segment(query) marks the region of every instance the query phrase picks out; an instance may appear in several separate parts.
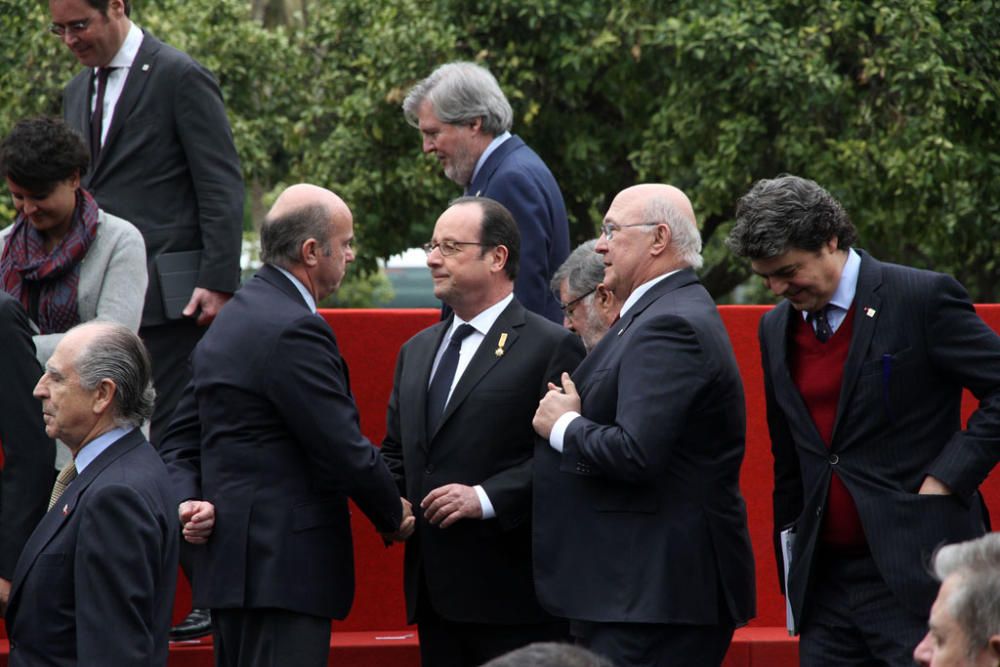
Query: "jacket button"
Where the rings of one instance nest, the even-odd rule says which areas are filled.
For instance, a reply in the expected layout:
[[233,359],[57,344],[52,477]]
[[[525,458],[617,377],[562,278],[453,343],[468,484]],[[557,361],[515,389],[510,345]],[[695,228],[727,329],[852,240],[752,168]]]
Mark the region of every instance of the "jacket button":
[[832,465],[836,465],[839,463],[839,459],[838,455],[834,454],[832,454],[829,458],[829,463]]
[[816,515],[817,517],[821,517],[822,515],[822,511],[823,509],[821,505],[820,507],[818,507],[816,511]]
[[434,468],[433,464],[428,464],[425,469],[425,474],[431,474],[434,472]]

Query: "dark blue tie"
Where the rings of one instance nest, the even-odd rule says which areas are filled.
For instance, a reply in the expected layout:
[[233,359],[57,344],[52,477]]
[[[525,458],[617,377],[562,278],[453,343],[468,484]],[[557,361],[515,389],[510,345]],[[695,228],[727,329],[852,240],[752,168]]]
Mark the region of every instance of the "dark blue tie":
[[436,371],[428,390],[426,406],[426,423],[428,440],[436,430],[445,408],[450,389],[454,379],[459,359],[462,341],[476,330],[470,324],[462,324],[454,331],[448,344],[440,360]]
[[814,329],[817,339],[822,343],[826,343],[833,334],[833,332],[827,317],[829,306],[826,306],[820,310],[811,312],[808,319],[814,324]]

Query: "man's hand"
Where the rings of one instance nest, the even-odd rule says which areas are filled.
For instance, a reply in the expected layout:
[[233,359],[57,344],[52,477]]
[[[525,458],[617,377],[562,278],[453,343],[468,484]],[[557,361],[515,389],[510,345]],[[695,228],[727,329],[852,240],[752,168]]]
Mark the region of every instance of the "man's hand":
[[4,615],[7,609],[11,588],[11,581],[1,578],[0,579],[0,616]]
[[433,525],[437,525],[441,528],[446,528],[461,519],[481,519],[483,514],[482,508],[478,495],[473,487],[459,484],[449,484],[432,490],[422,501],[421,505],[426,520]]
[[388,542],[401,542],[406,540],[413,534],[416,523],[415,517],[412,510],[412,505],[405,497],[400,497],[403,511],[401,523],[399,527],[395,532],[387,533],[381,533],[388,546]]
[[181,503],[178,508],[182,530],[182,534],[185,540],[192,544],[203,544],[207,542],[213,531],[215,518],[215,509],[213,504],[207,501],[199,500],[188,500]]
[[535,430],[541,437],[548,440],[555,422],[566,412],[580,412],[581,401],[574,384],[568,373],[563,372],[561,377],[562,383],[562,388],[550,382],[547,386],[549,390],[540,402],[532,423]]
[[197,325],[207,327],[230,298],[233,294],[197,287],[193,290],[191,298],[182,313],[186,317],[194,317],[197,313]]
[[952,495],[951,489],[945,484],[936,478],[927,474],[918,492],[921,495]]

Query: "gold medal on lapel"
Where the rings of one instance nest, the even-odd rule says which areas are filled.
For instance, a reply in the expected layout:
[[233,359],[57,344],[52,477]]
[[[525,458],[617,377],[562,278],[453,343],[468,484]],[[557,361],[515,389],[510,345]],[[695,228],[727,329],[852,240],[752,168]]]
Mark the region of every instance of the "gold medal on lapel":
[[504,347],[508,338],[508,334],[505,332],[501,333],[495,353],[495,357],[502,357],[504,353]]

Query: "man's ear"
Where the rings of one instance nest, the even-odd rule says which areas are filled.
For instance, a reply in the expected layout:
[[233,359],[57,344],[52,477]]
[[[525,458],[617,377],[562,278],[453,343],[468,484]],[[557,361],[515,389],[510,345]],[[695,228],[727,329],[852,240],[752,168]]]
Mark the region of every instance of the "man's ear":
[[318,241],[314,238],[309,238],[303,242],[300,248],[300,257],[302,264],[310,268],[316,266],[319,260],[318,256],[321,250]]
[[115,382],[108,378],[103,378],[96,387],[96,393],[92,405],[92,409],[95,414],[102,414],[108,410],[116,395],[117,389]]
[[507,247],[503,245],[496,245],[491,250],[491,270],[495,272],[503,271],[506,265],[509,254],[509,251]]
[[988,650],[991,654],[994,659],[1000,660],[1000,634],[993,634],[990,638],[988,642]]
[[672,238],[672,234],[669,226],[665,223],[661,223],[656,225],[653,233],[654,239],[650,249],[650,254],[657,256],[669,250]]

